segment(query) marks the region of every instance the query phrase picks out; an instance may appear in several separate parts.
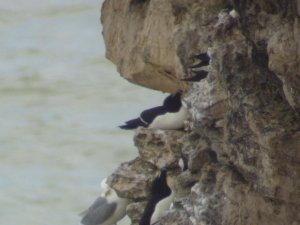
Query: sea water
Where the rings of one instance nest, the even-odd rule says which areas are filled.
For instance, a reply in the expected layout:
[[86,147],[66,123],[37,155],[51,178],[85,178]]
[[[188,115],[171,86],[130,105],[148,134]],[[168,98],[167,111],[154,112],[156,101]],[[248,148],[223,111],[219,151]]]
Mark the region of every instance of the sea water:
[[[101,180],[113,172],[121,162],[130,160],[138,155],[132,140],[134,132],[120,130],[117,126],[138,115],[141,110],[161,103],[164,97],[162,93],[136,86],[121,78],[114,65],[105,59],[105,47],[101,33],[100,14],[101,0],[49,0],[45,1],[35,0],[0,0],[0,160],[0,225],[69,225],[80,224],[79,213],[87,208],[99,194]],[[130,224],[127,219],[118,224]]]

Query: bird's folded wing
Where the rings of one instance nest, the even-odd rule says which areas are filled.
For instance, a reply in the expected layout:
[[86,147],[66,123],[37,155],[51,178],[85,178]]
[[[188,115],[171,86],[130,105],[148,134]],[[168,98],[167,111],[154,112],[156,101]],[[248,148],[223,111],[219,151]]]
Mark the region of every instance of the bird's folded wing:
[[113,214],[117,206],[117,204],[115,203],[107,203],[106,199],[101,197],[99,197],[89,208],[85,213],[81,221],[82,224],[87,225],[95,225],[103,223],[106,220]]
[[143,121],[147,122],[149,124],[158,116],[166,113],[167,112],[164,108],[163,106],[159,106],[157,107],[151,108],[143,111],[140,116],[140,119]]

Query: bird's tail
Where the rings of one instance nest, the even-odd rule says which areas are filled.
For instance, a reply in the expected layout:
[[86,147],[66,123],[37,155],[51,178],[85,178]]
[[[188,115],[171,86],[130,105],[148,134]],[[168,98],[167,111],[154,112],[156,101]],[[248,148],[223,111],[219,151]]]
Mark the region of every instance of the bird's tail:
[[133,129],[137,129],[136,128],[141,126],[144,127],[146,126],[145,123],[144,123],[139,119],[141,118],[137,118],[137,119],[130,120],[125,123],[124,125],[120,125],[119,128],[127,130]]

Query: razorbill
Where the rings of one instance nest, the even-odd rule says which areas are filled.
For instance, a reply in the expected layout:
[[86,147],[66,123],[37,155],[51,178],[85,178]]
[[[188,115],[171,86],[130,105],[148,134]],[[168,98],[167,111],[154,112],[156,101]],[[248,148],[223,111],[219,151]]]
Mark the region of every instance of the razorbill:
[[125,216],[126,212],[126,208],[130,200],[124,198],[120,198],[112,188],[108,186],[106,182],[106,178],[101,182],[101,186],[103,190],[100,196],[93,203],[88,209],[81,214],[82,218],[81,223],[85,225],[110,225],[115,224]]
[[165,198],[170,195],[171,191],[171,190],[167,184],[167,172],[166,170],[162,170],[160,174],[154,181],[151,188],[150,193],[150,198],[145,208],[139,224],[140,225],[150,225],[150,223],[151,217],[155,209],[156,204],[161,200]]
[[181,104],[182,91],[179,91],[174,94],[172,94],[166,97],[162,105],[152,108],[146,110],[141,113],[139,118],[136,118],[128,121],[123,125],[119,126],[120,128],[125,129],[134,129],[138,127],[147,127],[151,129],[156,129],[173,130],[182,129],[184,125],[184,121],[186,118],[188,113],[186,108]]
[[161,217],[165,215],[165,213],[170,207],[175,197],[175,195],[171,187],[173,186],[175,177],[171,176],[168,175],[166,179],[167,181],[167,186],[168,186],[170,190],[169,194],[160,200],[155,206],[154,211],[151,217],[150,224],[151,225],[153,225],[157,223],[161,218]]

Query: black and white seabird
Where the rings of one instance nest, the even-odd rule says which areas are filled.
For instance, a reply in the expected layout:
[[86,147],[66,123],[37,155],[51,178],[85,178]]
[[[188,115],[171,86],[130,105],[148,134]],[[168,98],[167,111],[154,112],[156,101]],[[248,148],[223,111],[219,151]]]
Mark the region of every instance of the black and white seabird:
[[167,175],[166,181],[168,186],[170,190],[169,194],[163,198],[159,201],[157,203],[155,206],[152,216],[151,215],[150,225],[153,225],[157,223],[165,214],[168,209],[170,209],[170,207],[175,197],[175,194],[172,188],[174,186],[175,178],[174,176]]
[[167,184],[167,172],[166,170],[162,170],[159,176],[155,179],[153,183],[150,191],[151,195],[141,218],[139,225],[150,225],[151,217],[155,211],[156,205],[158,202],[167,197],[171,194],[171,190]]
[[81,214],[82,218],[81,223],[84,225],[111,225],[116,224],[120,220],[126,215],[126,208],[130,200],[124,198],[120,198],[112,188],[108,186],[106,182],[106,178],[101,182],[101,186],[103,190],[101,194],[88,209]]
[[183,92],[179,91],[174,94],[172,94],[165,98],[163,105],[152,108],[146,110],[141,113],[139,118],[133,119],[128,121],[123,125],[119,126],[120,128],[125,129],[134,129],[138,127],[146,127],[152,129],[175,130],[182,129],[184,125],[184,122],[188,114],[187,109],[183,106],[181,102],[182,93]]
[[176,180],[180,172],[186,171],[188,168],[188,159],[182,154],[178,161],[178,166],[179,166],[181,170],[179,171],[170,171],[164,176],[166,176],[164,180],[164,185],[166,185],[168,189],[168,191],[164,196],[166,197],[160,198],[160,199],[156,204],[154,208],[153,212],[151,216],[150,225],[154,225],[158,223],[162,217],[166,214],[166,211],[170,209],[175,198],[175,194],[174,190],[178,184]]

